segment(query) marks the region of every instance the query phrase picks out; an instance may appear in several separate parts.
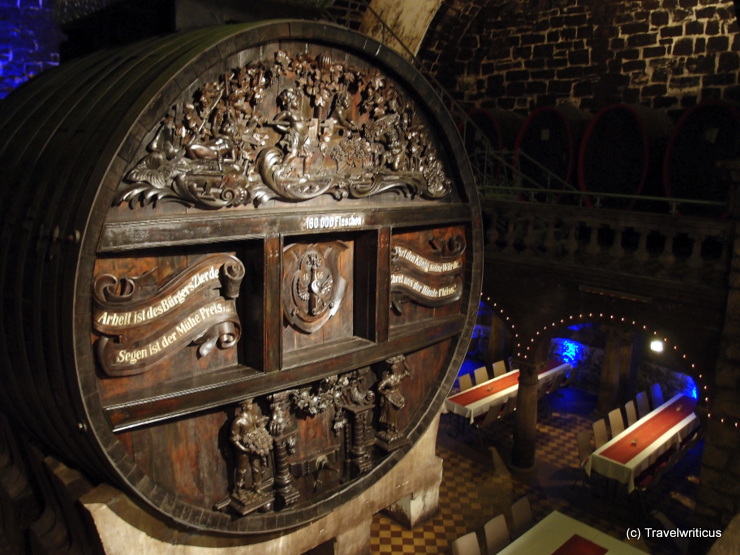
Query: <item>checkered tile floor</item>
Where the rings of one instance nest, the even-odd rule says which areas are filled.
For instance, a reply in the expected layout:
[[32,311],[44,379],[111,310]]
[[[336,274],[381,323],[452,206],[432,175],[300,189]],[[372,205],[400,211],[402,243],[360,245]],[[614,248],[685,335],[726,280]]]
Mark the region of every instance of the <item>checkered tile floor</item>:
[[[638,498],[619,491],[615,494],[603,491],[597,485],[592,488],[581,482],[573,485],[578,476],[576,435],[579,430],[590,428],[594,417],[590,414],[595,404],[593,397],[575,389],[562,390],[562,396],[550,399],[552,410],[541,410],[538,420],[538,435],[536,449],[536,471],[527,474],[510,472],[506,464],[511,452],[513,421],[500,421],[479,437],[470,428],[464,436],[454,436],[455,424],[453,415],[442,415],[436,453],[445,461],[438,515],[411,531],[381,513],[375,516],[372,526],[371,548],[373,553],[414,554],[450,553],[451,541],[474,529],[482,540],[482,528],[485,522],[502,512],[511,526],[509,507],[513,501],[525,495],[529,498],[535,522],[554,510],[558,510],[622,540],[628,527],[641,526],[661,527],[654,517],[666,517],[681,529],[691,527],[692,505],[696,487],[692,477],[698,475],[702,447],[701,443],[668,474],[647,501],[651,524],[643,522]],[[634,545],[640,549],[656,555],[674,555],[679,552],[671,540],[662,539]]]

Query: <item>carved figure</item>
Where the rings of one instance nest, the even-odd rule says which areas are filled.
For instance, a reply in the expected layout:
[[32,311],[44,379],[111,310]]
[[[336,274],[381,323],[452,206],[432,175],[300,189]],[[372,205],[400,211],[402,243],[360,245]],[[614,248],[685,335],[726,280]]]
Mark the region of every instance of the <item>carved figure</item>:
[[218,170],[223,172],[223,161],[229,162],[231,172],[241,172],[241,166],[237,163],[236,140],[237,133],[235,124],[228,118],[223,122],[217,135],[210,141],[204,144],[196,142],[187,146],[187,153],[190,158],[196,160],[216,160],[218,165]]
[[296,157],[304,158],[304,165],[311,155],[308,149],[310,144],[309,135],[309,121],[302,113],[301,97],[295,89],[287,88],[279,95],[278,100],[283,110],[274,118],[272,125],[285,135],[279,143],[286,153],[283,163],[286,167]]
[[[259,494],[267,477],[272,439],[266,428],[268,418],[263,416],[258,406],[249,400],[241,404],[239,411],[231,426],[231,441],[236,449],[236,456],[234,489],[233,496],[246,503],[250,495]],[[251,487],[248,483],[249,478],[248,473],[251,474]]]
[[399,411],[405,407],[405,399],[399,389],[401,381],[410,376],[410,371],[406,364],[404,355],[399,355],[388,359],[384,362],[388,367],[378,385],[378,391],[381,396],[381,409],[379,421],[382,429],[377,435],[390,445],[402,438],[398,426]]
[[335,98],[334,108],[332,112],[332,118],[335,119],[338,124],[352,131],[358,131],[359,128],[351,119],[350,109],[351,105],[351,95],[346,91],[340,91]]
[[[282,202],[303,202],[328,194],[336,200],[359,199],[391,192],[409,198],[438,199],[450,194],[452,184],[432,142],[422,133],[423,123],[415,112],[413,103],[382,74],[332,60],[329,53],[313,57],[305,53],[292,55],[278,50],[273,63],[260,60],[224,73],[219,79],[203,83],[190,98],[172,107],[163,117],[158,134],[124,178],[127,183],[113,201],[114,206],[127,202],[131,208],[172,201],[208,211],[251,204],[257,207],[272,199]],[[276,98],[277,116],[267,106],[269,98]]]

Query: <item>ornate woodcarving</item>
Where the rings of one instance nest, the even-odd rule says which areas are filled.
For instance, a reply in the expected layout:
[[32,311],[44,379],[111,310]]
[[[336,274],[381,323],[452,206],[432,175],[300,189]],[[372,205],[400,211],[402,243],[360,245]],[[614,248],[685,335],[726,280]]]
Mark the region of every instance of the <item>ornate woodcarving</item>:
[[242,516],[258,509],[271,510],[274,499],[272,488],[274,481],[272,462],[272,438],[266,427],[269,418],[262,415],[260,408],[249,399],[241,404],[236,417],[232,423],[230,440],[235,450],[235,469],[234,486],[228,505]]
[[[300,494],[296,481],[310,480],[308,485],[316,492],[329,490],[370,470],[373,466],[376,437],[373,416],[376,406],[376,394],[370,389],[374,375],[369,366],[343,374],[331,376],[304,387],[269,395],[260,400],[247,400],[240,405],[230,427],[234,458],[234,478],[232,490],[228,498],[215,505],[216,510],[233,512],[244,517],[254,511],[277,511],[299,502]],[[296,460],[299,420],[312,419],[324,413],[333,414],[329,422],[336,442],[321,451],[304,445],[302,451],[310,453],[307,458]],[[271,417],[263,416],[258,404],[269,405]]]
[[313,333],[319,329],[338,311],[345,293],[347,282],[339,273],[337,257],[340,251],[348,247],[339,241],[326,245],[308,245],[294,244],[285,249],[283,261],[284,269],[283,309],[285,317],[291,325],[306,333]]
[[157,363],[172,356],[190,344],[198,345],[197,356],[207,356],[214,348],[227,349],[234,347],[239,339],[241,328],[234,301],[245,273],[244,265],[235,257],[223,253],[205,256],[160,287],[155,281],[154,269],[138,277],[125,276],[119,279],[109,274],[101,274],[94,279],[93,296],[93,330],[102,336],[96,341],[96,350],[99,362],[106,375],[113,377],[133,375],[145,372]]
[[293,482],[293,478],[290,472],[288,456],[295,452],[296,444],[297,426],[290,412],[290,392],[282,392],[269,395],[268,399],[272,413],[269,425],[270,432],[273,437],[275,466],[275,486],[277,509],[288,507],[296,503],[300,497],[300,493],[296,488]]
[[389,358],[385,362],[386,367],[377,388],[381,398],[381,411],[379,420],[380,430],[377,435],[379,445],[387,451],[395,449],[402,445],[406,439],[398,424],[398,413],[406,406],[406,402],[399,388],[401,381],[410,376],[410,371],[406,363],[404,354]]
[[401,244],[394,244],[391,251],[392,274],[391,279],[392,308],[398,313],[402,312],[401,304],[410,300],[427,307],[437,307],[447,305],[461,298],[463,287],[463,278],[462,273],[464,265],[463,254],[465,250],[465,239],[457,234],[444,243],[432,238],[429,242],[430,251],[421,253]]
[[345,198],[363,198],[390,191],[406,196],[438,199],[448,195],[452,185],[411,101],[382,74],[336,61],[327,55],[290,54],[278,49],[272,62],[259,60],[225,74],[217,81],[205,83],[195,94],[193,100],[179,104],[164,116],[152,141],[147,146],[148,154],[124,175],[126,182],[113,204],[145,205],[171,200],[202,209],[218,209],[250,204],[257,206],[272,199],[284,202],[302,202],[326,194],[339,201]]

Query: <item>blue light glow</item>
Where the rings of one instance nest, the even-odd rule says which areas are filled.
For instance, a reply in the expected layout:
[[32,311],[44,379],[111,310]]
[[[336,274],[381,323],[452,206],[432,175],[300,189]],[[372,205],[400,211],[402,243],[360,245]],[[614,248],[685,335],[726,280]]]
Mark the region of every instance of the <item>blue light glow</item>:
[[686,384],[686,388],[683,393],[691,398],[695,400],[698,399],[698,389],[693,379],[687,376]]
[[581,343],[569,339],[559,338],[553,338],[552,340],[553,348],[552,355],[563,362],[575,367],[579,364],[586,354],[586,347]]

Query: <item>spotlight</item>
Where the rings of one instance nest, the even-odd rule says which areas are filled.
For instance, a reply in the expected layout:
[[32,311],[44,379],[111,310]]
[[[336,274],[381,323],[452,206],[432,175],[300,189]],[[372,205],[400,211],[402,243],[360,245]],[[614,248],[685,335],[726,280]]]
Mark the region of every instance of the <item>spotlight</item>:
[[663,352],[664,348],[664,344],[662,340],[655,339],[651,341],[650,345],[650,349],[653,351],[658,353]]

